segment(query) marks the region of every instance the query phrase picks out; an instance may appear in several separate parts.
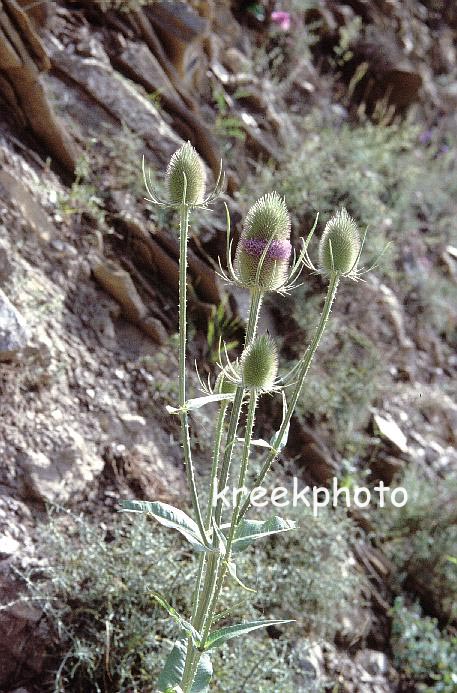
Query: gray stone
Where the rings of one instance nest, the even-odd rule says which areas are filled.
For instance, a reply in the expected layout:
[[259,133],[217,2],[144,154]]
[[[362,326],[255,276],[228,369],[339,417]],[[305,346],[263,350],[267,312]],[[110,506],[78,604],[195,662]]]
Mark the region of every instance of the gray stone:
[[26,346],[30,336],[28,328],[24,319],[0,288],[0,360],[10,360],[16,357],[18,353]]
[[383,652],[369,649],[365,649],[358,652],[355,658],[356,663],[362,666],[366,671],[366,672],[372,676],[381,676],[387,674],[389,670],[389,662],[387,657]]
[[8,557],[13,555],[18,549],[20,545],[15,539],[8,535],[0,536],[0,558]]
[[33,196],[25,184],[20,180],[6,171],[1,169],[0,174],[0,185],[8,196],[20,214],[22,220],[37,236],[40,240],[49,242],[52,237],[55,230],[48,216],[41,205]]
[[5,282],[10,275],[12,271],[12,267],[11,263],[9,259],[8,246],[6,242],[3,238],[0,238],[0,282]]
[[231,47],[222,53],[221,58],[225,66],[233,73],[238,73],[253,74],[253,67],[251,62],[241,51],[234,47]]
[[310,644],[307,640],[299,642],[296,647],[297,657],[296,662],[297,666],[303,674],[303,676],[307,684],[320,681],[322,676],[324,661],[322,649],[319,644]]
[[152,53],[145,44],[139,44],[138,42],[126,41],[122,52],[116,56],[116,62],[118,62],[125,68],[136,78],[141,75],[141,79],[147,80],[146,88],[150,89],[150,93],[157,93],[159,98],[164,96],[169,97],[182,103],[180,98],[156,57]]
[[192,8],[181,2],[170,1],[155,3],[153,8],[148,8],[146,11],[158,35],[167,47],[167,53],[184,84],[191,90],[199,89],[205,76],[206,63],[204,49],[204,41],[208,33],[208,21],[197,14]]
[[[162,117],[159,111],[146,96],[109,66],[93,58],[84,58],[67,52],[63,50],[57,50],[51,54],[55,66],[87,93],[113,117],[124,123],[133,132],[145,139],[151,149],[151,153],[160,165],[166,165],[174,151],[182,144],[182,140],[178,137]],[[70,90],[66,98],[72,98]],[[91,111],[86,111],[89,119]]]
[[92,263],[92,270],[95,277],[99,283],[121,306],[126,316],[131,320],[136,321],[140,320],[146,316],[147,310],[143,303],[129,274],[118,265],[112,261],[102,258],[94,257]]
[[146,429],[146,422],[144,417],[138,415],[130,414],[124,414],[120,416],[121,422],[127,431],[131,434],[135,436],[141,436],[145,433]]
[[23,473],[23,491],[25,495],[33,497],[37,500],[62,503],[67,501],[75,494],[82,492],[95,478],[103,470],[104,461],[93,453],[80,435],[76,431],[72,431],[68,434],[70,439],[56,448],[49,457],[41,452],[28,450],[19,453],[16,460]]
[[78,253],[77,249],[72,245],[57,238],[52,240],[50,244],[53,249],[57,252],[67,256],[76,257]]

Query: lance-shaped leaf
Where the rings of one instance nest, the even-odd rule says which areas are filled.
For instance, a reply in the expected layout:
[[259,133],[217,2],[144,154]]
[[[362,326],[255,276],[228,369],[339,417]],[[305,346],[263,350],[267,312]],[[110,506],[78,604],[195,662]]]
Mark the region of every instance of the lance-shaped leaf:
[[211,649],[220,645],[233,638],[243,635],[252,631],[271,626],[275,626],[294,622],[291,620],[262,620],[260,621],[253,621],[242,624],[239,624],[219,629],[210,634],[205,644],[205,650]]
[[231,400],[235,397],[233,393],[223,393],[221,394],[215,394],[209,395],[187,400],[184,407],[173,407],[169,405],[166,406],[166,411],[171,414],[178,414],[182,411],[189,411],[201,408],[202,407],[209,403],[222,401],[223,400]]
[[257,591],[245,585],[237,575],[237,569],[236,564],[232,561],[226,561],[228,571],[231,576],[241,588],[248,592],[254,593]]
[[232,551],[237,552],[242,551],[255,541],[262,538],[275,534],[296,529],[297,525],[294,521],[283,519],[278,516],[274,516],[265,521],[250,520],[244,519],[240,522],[237,528],[234,541],[232,545]]
[[283,435],[279,438],[280,431],[284,423],[287,412],[287,402],[286,397],[284,391],[282,392],[283,406],[283,417],[282,422],[280,428],[272,437],[270,441],[271,448],[275,448],[279,454],[286,445],[288,440],[290,426],[290,420],[285,428]]
[[[249,592],[255,592],[255,590],[248,587],[241,581],[237,574],[236,564],[232,560],[228,561],[225,561],[227,566],[228,571],[231,576],[236,582],[240,587]],[[219,552],[222,556],[226,556],[227,540],[221,529],[217,525],[213,517],[213,525],[214,531],[218,539],[219,545]]]
[[[268,442],[263,439],[252,439],[250,443],[251,446],[261,447],[262,448],[271,449],[272,446]],[[237,441],[243,443],[245,442],[245,438],[237,438]]]
[[153,597],[168,613],[179,626],[183,630],[191,637],[193,642],[196,647],[200,647],[201,637],[199,632],[187,621],[179,614],[175,608],[170,605],[167,601],[159,592],[151,591]]
[[[176,642],[166,661],[165,666],[160,675],[158,683],[158,690],[167,693],[167,691],[181,691],[180,685],[184,671],[187,649],[187,641],[183,639]],[[196,675],[189,693],[207,693],[209,684],[213,673],[211,661],[208,654],[203,653],[200,659]]]
[[211,551],[211,548],[205,546],[200,532],[197,523],[183,511],[165,503],[159,502],[151,502],[136,500],[120,500],[121,509],[128,512],[139,512],[151,514],[160,524],[178,531],[192,544],[197,551]]
[[213,518],[212,522],[214,531],[216,535],[218,541],[219,553],[223,556],[225,556],[226,552],[227,540],[221,529],[218,526],[214,518]]
[[290,427],[290,423],[288,423],[283,434],[280,440],[279,435],[280,431],[276,432],[272,437],[270,441],[270,447],[275,449],[279,452],[283,450],[283,449],[287,444],[289,433]]

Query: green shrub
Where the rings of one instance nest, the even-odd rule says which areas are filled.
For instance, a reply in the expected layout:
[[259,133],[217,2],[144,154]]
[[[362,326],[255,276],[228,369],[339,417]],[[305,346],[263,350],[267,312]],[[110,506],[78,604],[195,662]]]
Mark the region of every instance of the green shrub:
[[335,207],[345,206],[356,221],[369,227],[365,257],[374,257],[383,249],[387,240],[395,241],[378,271],[394,278],[399,268],[395,265],[399,257],[409,250],[409,240],[420,234],[425,252],[438,244],[455,241],[456,235],[454,220],[457,189],[455,146],[452,141],[448,152],[440,151],[438,147],[425,147],[419,143],[418,128],[407,121],[396,121],[387,126],[370,122],[353,125],[349,123],[336,124],[319,112],[312,113],[300,121],[300,139],[290,143],[290,152],[276,168],[261,165],[246,183],[240,194],[242,201],[266,189],[277,189],[285,198],[297,228],[302,236],[318,210],[322,216],[320,221],[325,222]]
[[[297,227],[303,234],[303,223],[308,224],[318,211],[322,216],[321,221],[325,223],[335,207],[345,206],[355,219],[376,231],[368,239],[371,250],[374,243],[379,251],[384,247],[387,230],[396,222],[392,218],[392,213],[398,203],[399,190],[403,189],[399,163],[402,153],[414,148],[417,131],[405,125],[397,125],[387,128],[371,124],[355,127],[345,124],[338,127],[330,122],[322,122],[322,114],[312,113],[305,119],[301,144],[297,149],[294,142],[294,152],[277,170],[267,167],[258,168],[255,179],[248,181],[247,188],[252,198],[251,186],[257,186],[261,190],[274,188],[284,195]],[[417,163],[414,167],[414,177],[418,178]],[[408,160],[409,168],[413,164]]]
[[310,373],[305,389],[304,395],[297,407],[297,412],[323,426],[330,434],[333,447],[343,455],[349,457],[360,455],[369,437],[360,433],[367,425],[370,414],[370,407],[376,398],[380,388],[384,367],[380,354],[373,341],[356,328],[347,328],[325,344],[320,361]]
[[[388,126],[369,122],[337,124],[320,113],[311,112],[300,124],[300,140],[292,142],[281,163],[276,166],[259,166],[240,192],[241,202],[266,189],[273,188],[284,195],[293,219],[295,243],[298,235],[306,235],[318,210],[321,216],[316,237],[320,237],[325,223],[335,207],[344,205],[358,222],[368,226],[367,242],[360,264],[367,266],[379,254],[387,241],[392,241],[376,272],[394,291],[410,320],[409,329],[430,330],[441,336],[452,348],[457,342],[455,296],[455,281],[447,274],[442,258],[443,246],[456,243],[455,202],[457,198],[456,151],[455,143],[449,139],[449,152],[421,144],[418,129],[409,122],[396,121]],[[385,358],[377,347],[376,322],[369,336],[363,333],[363,326],[355,324],[351,313],[352,324],[338,315],[330,326],[317,364],[310,370],[305,395],[299,402],[298,412],[328,429],[332,446],[349,459],[361,454],[367,438],[364,434],[371,406],[375,400],[384,380]],[[287,319],[291,313],[296,324],[307,335],[316,323],[321,301],[319,294],[313,295],[317,282],[306,276],[303,285],[291,295],[286,311],[276,301],[275,308]],[[363,290],[348,286],[357,301]],[[332,341],[328,332],[335,333],[338,328],[338,335]]]
[[363,583],[352,556],[351,543],[355,538],[356,527],[344,514],[328,508],[321,508],[317,518],[313,518],[311,509],[288,507],[287,518],[298,523],[298,530],[271,539],[260,548],[252,551],[240,563],[240,577],[250,586],[256,589],[255,604],[259,609],[272,608],[275,614],[283,613],[287,618],[296,619],[296,623],[288,626],[287,633],[297,637],[309,636],[312,641],[317,637],[332,640],[339,628],[342,615],[352,610],[355,603],[362,605],[361,590]]
[[391,644],[395,664],[405,676],[417,683],[417,690],[429,693],[454,693],[457,688],[457,637],[448,637],[440,632],[436,619],[421,616],[421,610],[417,605],[410,609],[406,607],[402,598],[398,597],[391,612],[392,619]]
[[49,525],[42,528],[40,548],[46,563],[44,571],[40,568],[38,575],[30,574],[26,579],[34,597],[42,597],[45,610],[58,638],[62,658],[57,667],[54,684],[48,689],[57,692],[69,690],[76,691],[139,691],[150,679],[151,670],[157,672],[171,633],[170,624],[152,598],[150,590],[176,585],[178,594],[185,600],[189,563],[187,556],[170,535],[155,531],[149,522],[139,517],[135,523],[120,517],[112,532],[102,523],[98,526],[66,513],[62,516],[51,515]]
[[430,481],[422,477],[416,469],[410,467],[399,482],[408,491],[408,501],[402,509],[392,507],[388,514],[381,508],[376,514],[376,525],[378,529],[378,536],[383,539],[385,550],[397,567],[400,586],[409,578],[423,583],[425,577],[424,589],[429,594],[437,614],[451,618],[456,616],[457,592],[457,567],[452,559],[456,552],[457,540],[457,477],[453,475],[441,480]]
[[[197,562],[176,537],[139,515],[132,518],[120,516],[110,529],[101,521],[97,526],[67,512],[51,513],[49,524],[41,529],[40,553],[43,557],[38,570],[24,576],[34,599],[39,597],[55,633],[56,675],[44,690],[60,693],[66,691],[121,693],[145,690],[156,677],[176,635],[176,626],[154,601],[151,590],[174,596],[173,604],[181,613],[189,613],[189,598]],[[352,525],[348,519],[325,511],[316,519],[297,509],[294,514],[302,529],[249,551],[239,566],[241,579],[258,591],[252,597],[232,580],[227,589],[226,601],[232,615],[258,619],[266,608],[279,617],[283,614],[297,620],[285,637],[275,640],[264,634],[240,644],[222,647],[215,662],[214,690],[223,693],[239,690],[240,665],[245,675],[244,693],[256,693],[276,690],[285,693],[295,693],[297,680],[304,684],[306,675],[297,664],[291,641],[308,633],[311,641],[319,636],[332,637],[339,623],[334,614],[350,608],[360,591],[360,580],[348,557]],[[319,691],[309,680],[309,691]],[[273,582],[276,586],[273,596],[270,589]]]
[[60,196],[58,200],[59,211],[64,215],[69,216],[75,216],[80,222],[82,214],[87,214],[96,221],[99,225],[103,225],[105,218],[105,213],[103,207],[103,201],[99,195],[99,191],[92,178],[91,171],[91,163],[88,150],[77,162],[75,172],[75,179],[68,193]]

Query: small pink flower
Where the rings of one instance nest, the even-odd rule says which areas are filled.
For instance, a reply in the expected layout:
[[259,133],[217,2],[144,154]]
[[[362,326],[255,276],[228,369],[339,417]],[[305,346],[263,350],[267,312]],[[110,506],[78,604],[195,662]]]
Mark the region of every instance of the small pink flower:
[[271,20],[276,24],[284,31],[289,31],[291,27],[291,17],[290,13],[283,11],[274,11],[271,15]]

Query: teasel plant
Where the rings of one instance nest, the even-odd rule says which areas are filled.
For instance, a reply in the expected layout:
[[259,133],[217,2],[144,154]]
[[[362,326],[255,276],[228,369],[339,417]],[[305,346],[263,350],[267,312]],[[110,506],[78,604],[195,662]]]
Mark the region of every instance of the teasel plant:
[[[188,400],[186,378],[187,324],[187,253],[190,215],[197,208],[206,209],[221,193],[224,180],[222,168],[213,191],[207,196],[205,166],[196,151],[188,141],[173,154],[166,172],[167,199],[159,200],[154,196],[149,173],[143,163],[143,171],[149,202],[175,208],[179,213],[179,399],[176,407],[167,406],[167,412],[180,418],[184,461],[192,506],[192,517],[182,510],[158,501],[121,500],[121,511],[147,513],[164,526],[179,531],[200,556],[189,616],[179,614],[163,595],[154,592],[153,596],[176,623],[178,634],[158,681],[153,684],[163,693],[204,693],[209,690],[213,672],[211,658],[214,650],[233,638],[247,636],[250,632],[270,626],[287,625],[289,620],[258,620],[219,627],[221,593],[226,580],[234,580],[248,591],[254,591],[242,583],[236,572],[236,559],[239,553],[258,540],[280,533],[297,529],[295,523],[275,515],[265,520],[246,518],[250,505],[250,491],[246,487],[253,445],[260,445],[267,450],[251,490],[260,487],[273,464],[287,443],[290,421],[304,386],[305,380],[327,324],[340,281],[346,278],[360,280],[365,270],[358,269],[364,241],[355,222],[344,209],[337,211],[327,223],[319,243],[317,268],[312,262],[308,252],[309,244],[317,225],[317,219],[298,252],[293,251],[290,238],[291,223],[285,200],[275,191],[258,199],[248,212],[232,263],[233,243],[228,209],[225,204],[227,231],[227,269],[219,268],[222,278],[250,291],[250,301],[243,351],[238,359],[231,361],[225,351],[219,362],[220,370],[214,385],[201,383],[202,396]],[[304,267],[322,275],[328,287],[321,314],[310,344],[291,372],[282,379],[278,378],[278,351],[273,339],[267,334],[258,335],[258,321],[263,299],[267,292],[288,293],[296,287]],[[215,401],[220,407],[215,427],[207,507],[203,513],[196,482],[196,473],[192,457],[189,412]],[[269,442],[252,438],[258,401],[266,393],[281,396],[283,409],[282,423]],[[222,498],[217,495],[226,487],[234,466],[238,472],[236,501],[225,518]],[[234,465],[234,457],[239,457],[239,464]]]

